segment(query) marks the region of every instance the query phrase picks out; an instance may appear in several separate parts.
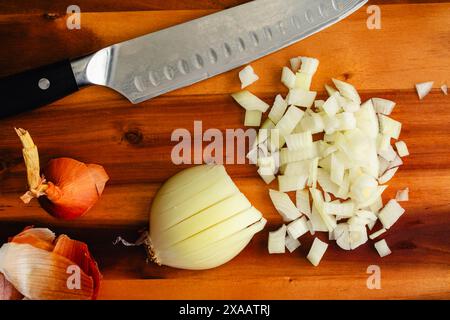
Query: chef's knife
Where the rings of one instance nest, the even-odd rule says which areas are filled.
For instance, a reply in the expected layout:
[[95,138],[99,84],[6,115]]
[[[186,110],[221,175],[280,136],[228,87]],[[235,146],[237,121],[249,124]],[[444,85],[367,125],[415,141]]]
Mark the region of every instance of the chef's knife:
[[137,103],[165,93],[203,80],[245,64],[289,45],[315,33],[337,22],[351,14],[365,4],[368,0],[255,0],[248,3],[130,40],[110,46],[88,56],[73,60],[67,60],[4,78],[0,80],[0,96],[3,102],[0,108],[0,117],[21,113],[50,103],[76,91],[81,87],[92,84],[103,85],[118,91],[133,103]]

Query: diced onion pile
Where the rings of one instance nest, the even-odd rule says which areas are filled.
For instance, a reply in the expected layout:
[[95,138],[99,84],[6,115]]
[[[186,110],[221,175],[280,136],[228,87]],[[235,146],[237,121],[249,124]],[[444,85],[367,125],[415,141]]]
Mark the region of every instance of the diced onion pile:
[[[388,186],[384,184],[391,180],[403,162],[401,158],[410,155],[405,141],[398,141],[403,125],[390,117],[395,106],[394,102],[380,98],[373,98],[363,103],[358,92],[353,85],[336,79],[332,80],[334,87],[325,85],[328,97],[321,100],[317,98],[318,94],[310,89],[313,77],[319,65],[318,59],[299,57],[290,60],[291,68],[286,67],[282,69],[281,82],[290,90],[285,98],[280,93],[276,96],[267,118],[260,127],[259,134],[247,157],[258,166],[258,173],[268,185],[277,178],[278,190],[269,190],[270,198],[285,224],[277,230],[269,233],[269,254],[284,253],[286,247],[291,252],[300,246],[299,238],[308,233],[327,232],[329,240],[335,240],[338,246],[345,250],[353,250],[386,232],[405,212],[398,202],[408,200],[408,189],[402,190],[383,207],[382,194]],[[262,114],[269,110],[269,105],[248,91],[242,91],[231,95],[246,110],[245,125],[258,126],[261,122]],[[307,258],[314,266],[318,265],[328,246],[316,237]],[[382,257],[391,253],[385,241],[381,239],[374,246]],[[382,227],[368,236],[368,231],[373,229],[379,219]],[[295,191],[295,204],[288,193]],[[421,96],[428,90],[419,86]],[[396,141],[393,147],[392,140]]]

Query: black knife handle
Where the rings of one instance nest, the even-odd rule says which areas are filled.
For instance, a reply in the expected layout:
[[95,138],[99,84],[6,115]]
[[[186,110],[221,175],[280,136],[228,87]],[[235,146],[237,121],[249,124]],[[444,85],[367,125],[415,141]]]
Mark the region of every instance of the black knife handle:
[[18,114],[27,111],[46,105],[74,92],[78,90],[78,86],[76,82],[74,74],[71,67],[70,61],[66,60],[10,76],[0,79],[0,97],[1,101],[0,108],[0,118]]

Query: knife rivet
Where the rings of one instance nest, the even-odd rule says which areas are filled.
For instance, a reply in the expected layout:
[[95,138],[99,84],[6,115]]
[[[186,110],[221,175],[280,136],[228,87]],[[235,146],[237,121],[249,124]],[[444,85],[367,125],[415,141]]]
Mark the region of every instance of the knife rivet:
[[42,90],[47,90],[50,86],[50,81],[46,78],[41,78],[38,82],[38,87]]

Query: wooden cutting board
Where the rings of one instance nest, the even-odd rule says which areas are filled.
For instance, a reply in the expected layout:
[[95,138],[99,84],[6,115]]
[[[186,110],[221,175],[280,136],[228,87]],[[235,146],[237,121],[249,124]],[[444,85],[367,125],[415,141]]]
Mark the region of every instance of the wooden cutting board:
[[[385,193],[385,200],[394,196],[398,189],[409,187],[411,200],[403,205],[407,212],[385,237],[394,254],[381,259],[370,242],[352,252],[344,252],[332,242],[319,267],[314,268],[305,258],[313,238],[305,235],[300,249],[292,254],[267,255],[267,231],[276,228],[281,221],[268,197],[268,188],[257,176],[255,168],[249,165],[231,165],[226,168],[240,188],[269,221],[266,231],[259,233],[239,256],[224,266],[208,271],[186,271],[146,264],[143,248],[128,248],[111,245],[117,235],[135,240],[139,231],[148,227],[149,206],[156,191],[167,178],[183,168],[171,163],[171,132],[178,127],[193,130],[193,120],[203,120],[203,130],[210,128],[242,128],[243,112],[228,95],[240,88],[236,70],[134,106],[110,89],[91,87],[34,112],[0,121],[0,238],[2,242],[28,225],[48,227],[59,233],[64,232],[89,244],[104,276],[100,294],[100,299],[232,299],[313,299],[450,298],[450,100],[438,88],[447,81],[450,73],[450,1],[374,1],[382,8],[382,30],[368,30],[366,7],[342,22],[297,44],[252,63],[261,80],[251,87],[252,91],[270,103],[276,94],[287,92],[279,81],[281,68],[291,57],[301,55],[316,57],[322,62],[312,87],[323,95],[323,85],[333,76],[354,83],[365,99],[378,96],[398,102],[392,117],[403,123],[402,140],[406,141],[411,153]],[[172,0],[119,2],[78,0],[82,13],[80,30],[67,31],[65,10],[70,1],[41,1],[38,8],[32,1],[3,0],[0,6],[0,74],[5,75],[61,59],[85,54],[111,44],[211,13],[223,8],[245,2],[241,0],[184,2]],[[35,200],[26,206],[18,198],[26,188],[26,177],[19,142],[12,128],[19,126],[30,130],[39,148],[43,164],[50,158],[65,156],[104,165],[111,179],[101,200],[87,215],[74,221],[56,220],[44,212]],[[371,264],[381,267],[381,290],[367,289],[367,269]],[[414,89],[414,83],[435,80],[435,90],[420,103]]]

